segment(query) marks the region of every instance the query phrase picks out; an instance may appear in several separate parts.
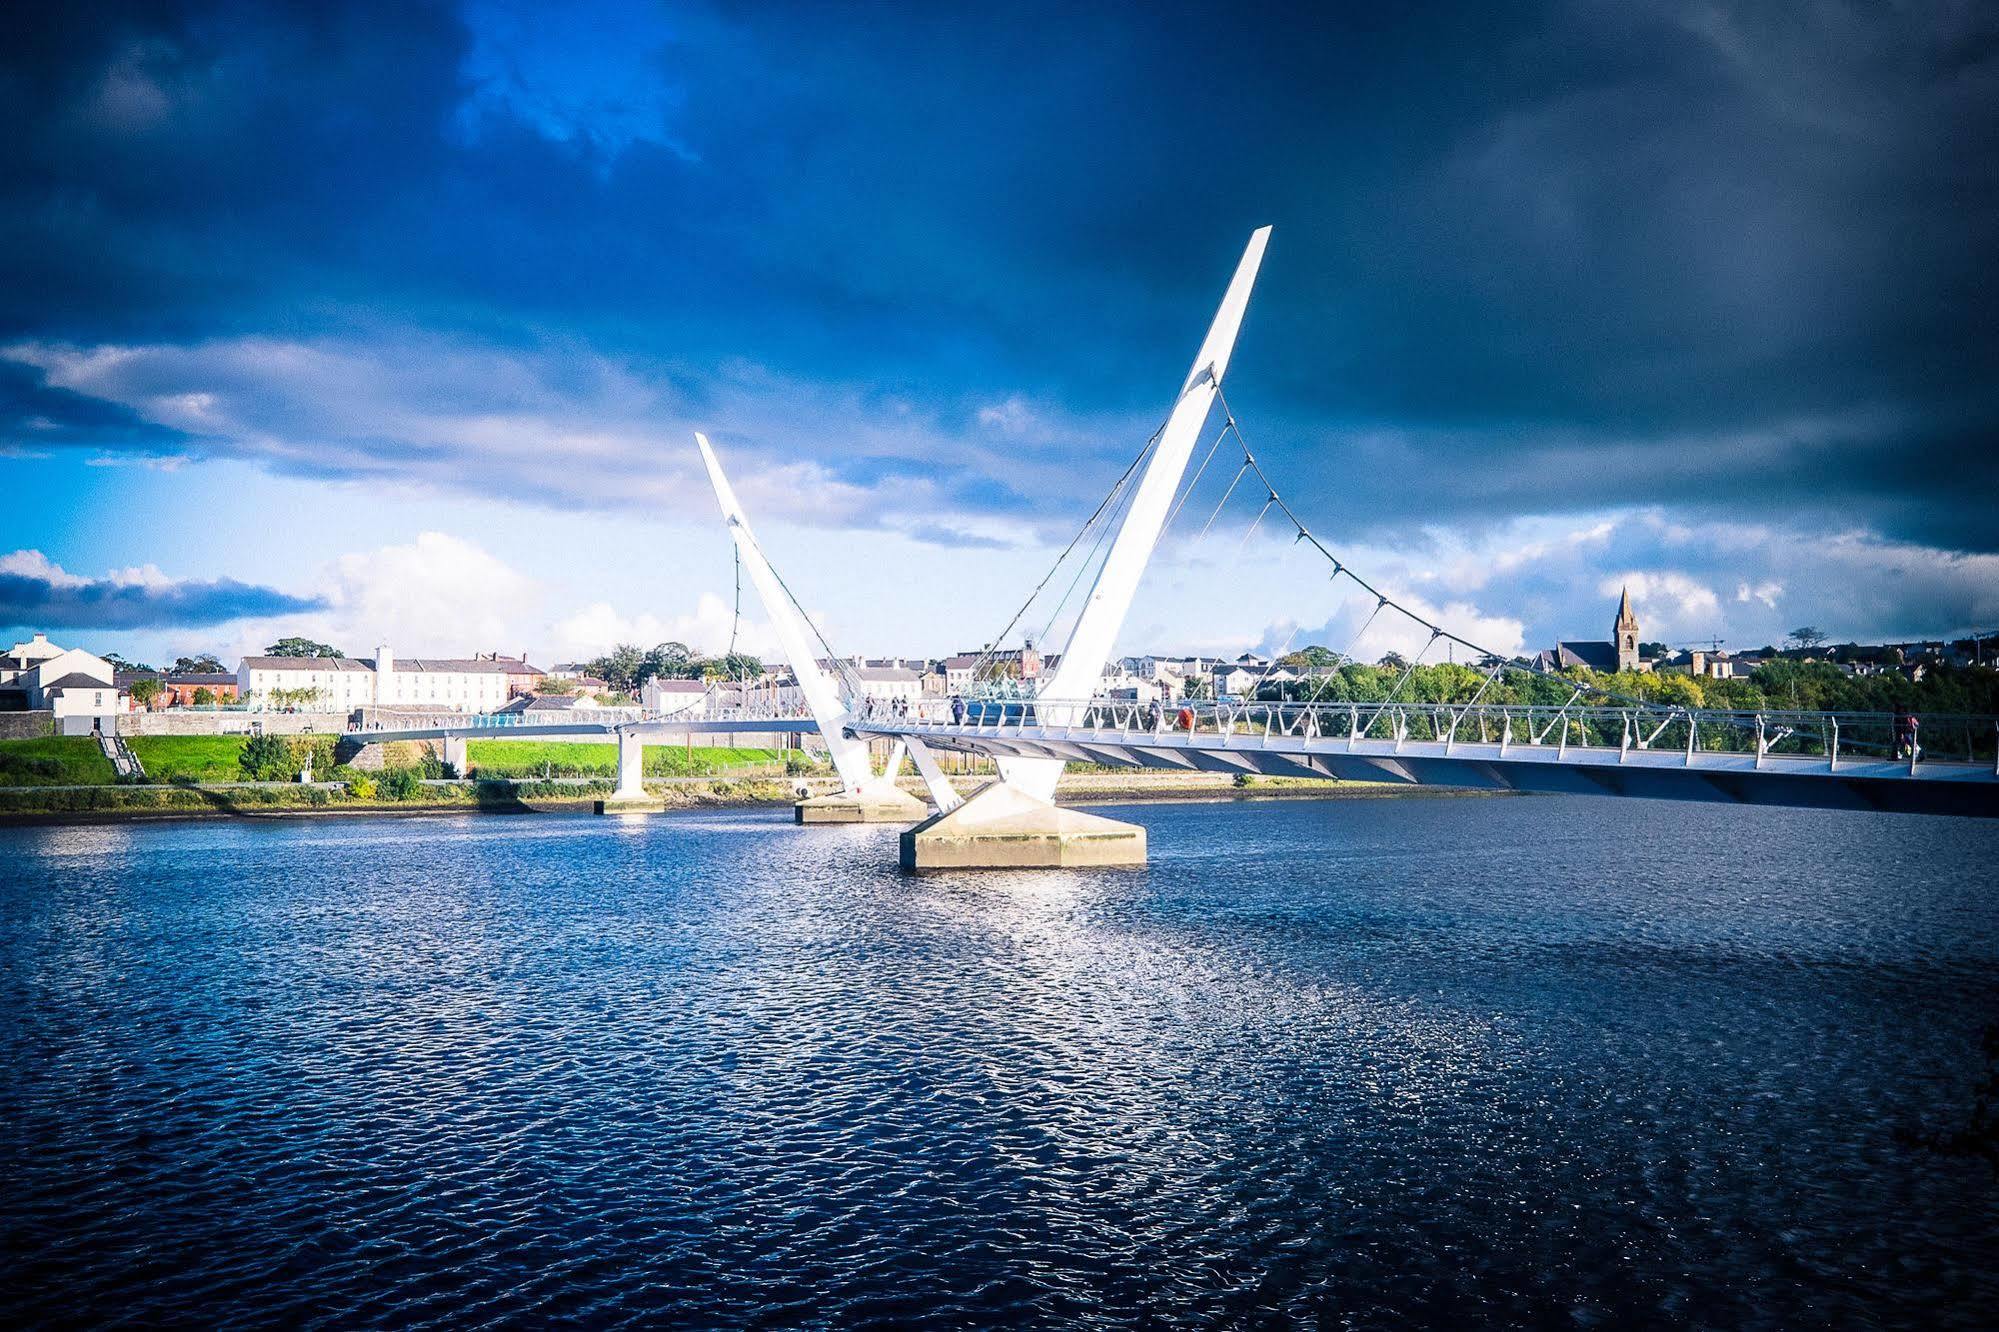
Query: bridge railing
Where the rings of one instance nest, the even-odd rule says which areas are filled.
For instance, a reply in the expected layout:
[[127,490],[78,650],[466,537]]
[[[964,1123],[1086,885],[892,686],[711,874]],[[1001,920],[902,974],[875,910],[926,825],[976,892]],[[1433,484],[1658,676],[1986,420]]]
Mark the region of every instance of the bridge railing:
[[1208,701],[1158,704],[1111,698],[924,700],[914,704],[871,702],[861,708],[862,721],[887,727],[1021,735],[1031,732],[1111,736],[1211,734],[1232,745],[1291,738],[1378,748],[1381,743],[1442,742],[1448,750],[1466,744],[1528,749],[1642,751],[1823,758],[1829,762],[1898,760],[1992,765],[1999,772],[1999,717],[1968,715],[1624,707],[1428,702],[1301,703],[1253,701]]

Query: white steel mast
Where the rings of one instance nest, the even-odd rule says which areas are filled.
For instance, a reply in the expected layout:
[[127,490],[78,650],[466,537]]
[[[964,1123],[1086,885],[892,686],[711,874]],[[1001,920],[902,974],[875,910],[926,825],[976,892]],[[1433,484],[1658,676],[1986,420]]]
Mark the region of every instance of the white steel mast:
[[[1109,552],[1075,624],[1056,671],[1041,687],[1039,714],[1044,725],[1063,725],[1081,709],[1062,705],[1094,697],[1142,575],[1159,540],[1188,461],[1224,377],[1271,230],[1267,225],[1253,232]],[[1015,758],[1000,762],[1007,783],[1042,800],[1052,800],[1064,760]]]

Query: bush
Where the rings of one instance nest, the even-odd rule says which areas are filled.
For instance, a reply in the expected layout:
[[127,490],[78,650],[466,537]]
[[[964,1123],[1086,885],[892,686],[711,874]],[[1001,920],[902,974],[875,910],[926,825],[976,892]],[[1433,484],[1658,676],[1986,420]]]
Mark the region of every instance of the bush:
[[377,793],[377,783],[366,774],[355,774],[347,783],[348,792],[352,797],[365,800],[374,798]]
[[426,749],[417,765],[423,778],[429,780],[455,780],[459,775],[454,766],[442,760],[437,754]]
[[201,686],[194,690],[190,701],[193,706],[202,707],[213,706],[216,702],[215,692],[207,686]]
[[246,780],[257,781],[285,781],[294,778],[298,770],[287,738],[268,734],[251,736],[244,744],[237,761]]
[[406,801],[418,798],[423,793],[422,780],[418,769],[411,767],[401,767],[384,770],[378,784],[378,790],[382,797],[389,800]]
[[785,772],[789,775],[799,775],[811,772],[816,767],[810,756],[801,750],[787,751],[785,762]]
[[334,766],[337,737],[330,735],[314,734],[291,736],[288,741],[294,766],[294,773],[304,769],[309,765],[315,779],[324,779]]

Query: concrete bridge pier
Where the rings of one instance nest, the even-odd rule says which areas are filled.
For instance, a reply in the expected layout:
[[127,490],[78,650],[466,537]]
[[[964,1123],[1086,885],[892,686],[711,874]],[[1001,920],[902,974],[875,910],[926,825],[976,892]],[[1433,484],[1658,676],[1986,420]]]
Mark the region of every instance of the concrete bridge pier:
[[441,757],[443,762],[449,765],[455,775],[462,779],[469,775],[469,745],[466,737],[447,735],[440,741],[442,752]]
[[644,742],[636,731],[622,726],[616,733],[618,748],[618,785],[611,795],[594,803],[594,810],[599,814],[653,813],[664,811],[663,799],[648,795],[643,786],[643,766]]
[[925,818],[930,810],[922,801],[901,790],[896,781],[908,746],[899,739],[892,746],[880,776],[870,778],[855,787],[827,795],[801,799],[794,807],[796,821],[801,824],[869,823],[913,823]]
[[871,786],[858,793],[841,792],[802,799],[794,805],[795,821],[800,824],[886,823],[910,823],[924,818],[928,811],[928,805],[890,784]]
[[929,818],[901,835],[900,865],[907,870],[1060,868],[1144,865],[1147,857],[1147,835],[1143,827],[1057,806],[1001,780],[988,784],[959,806]]

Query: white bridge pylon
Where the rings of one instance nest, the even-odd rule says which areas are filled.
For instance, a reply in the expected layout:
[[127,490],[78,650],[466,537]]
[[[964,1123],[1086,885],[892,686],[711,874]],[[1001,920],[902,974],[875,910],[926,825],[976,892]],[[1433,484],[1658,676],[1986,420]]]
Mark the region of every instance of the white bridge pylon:
[[808,625],[766,557],[706,435],[696,431],[695,438],[734,544],[753,582],[810,711],[826,743],[846,799],[858,802],[884,801],[894,804],[914,804],[895,784],[907,746],[897,740],[880,775],[874,772],[868,742],[850,735],[847,728],[854,718],[835,681],[818,665]]
[[[1196,356],[1126,514],[1064,648],[1057,669],[1040,689],[1041,715],[1056,725],[1070,724],[1077,709],[1060,707],[1064,701],[1089,699],[1095,695],[1138,586],[1161,535],[1192,450],[1220,390],[1272,229],[1266,225],[1253,232],[1200,350]],[[1052,801],[1066,761],[1048,758],[1017,758],[999,761],[1007,784],[1040,801]]]

